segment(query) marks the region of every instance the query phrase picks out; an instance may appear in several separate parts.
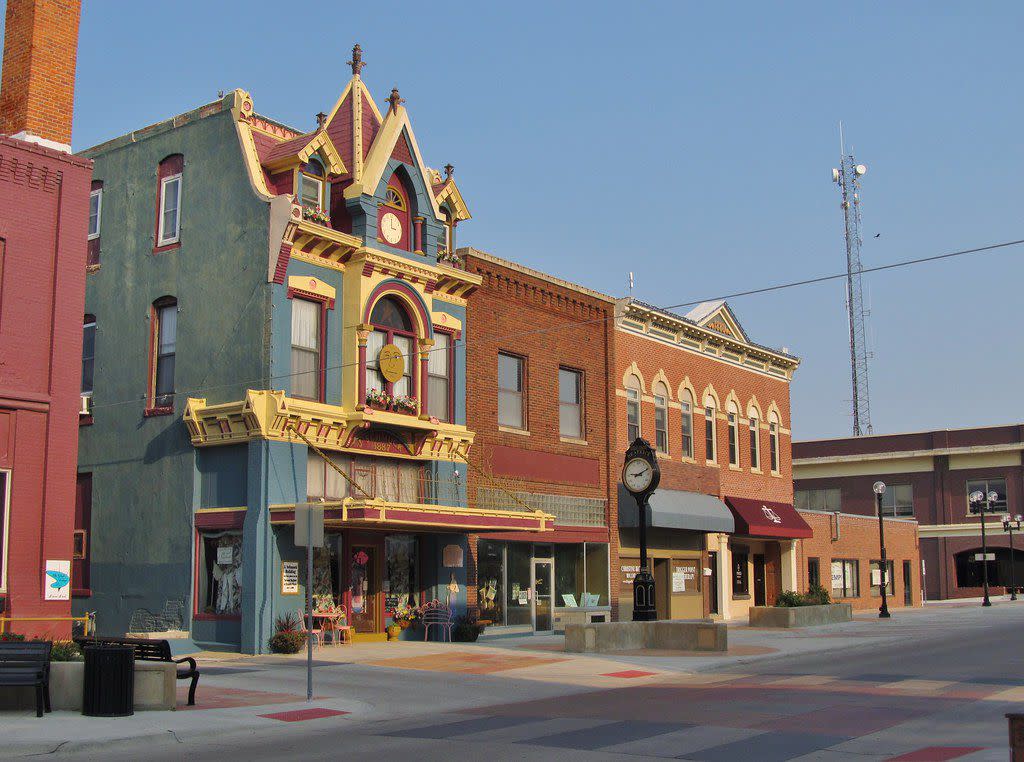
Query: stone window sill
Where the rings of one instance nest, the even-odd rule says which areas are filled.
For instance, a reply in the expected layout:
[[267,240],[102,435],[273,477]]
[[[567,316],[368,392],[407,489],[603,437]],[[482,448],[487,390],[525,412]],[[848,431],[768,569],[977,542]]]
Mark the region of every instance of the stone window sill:
[[530,432],[525,429],[521,429],[513,427],[508,427],[499,425],[497,429],[501,432],[514,434],[524,436],[530,436]]

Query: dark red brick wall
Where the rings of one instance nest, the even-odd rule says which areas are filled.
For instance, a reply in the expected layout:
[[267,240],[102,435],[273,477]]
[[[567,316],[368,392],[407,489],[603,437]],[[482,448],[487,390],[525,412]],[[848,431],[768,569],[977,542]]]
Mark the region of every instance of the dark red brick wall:
[[[0,468],[11,469],[10,526],[6,607],[8,616],[69,616],[71,601],[43,602],[43,566],[46,560],[71,560],[74,517],[88,206],[91,178],[91,162],[21,141],[0,137],[0,237],[3,241],[0,274]],[[16,628],[28,634],[69,634],[69,626],[27,625]]]

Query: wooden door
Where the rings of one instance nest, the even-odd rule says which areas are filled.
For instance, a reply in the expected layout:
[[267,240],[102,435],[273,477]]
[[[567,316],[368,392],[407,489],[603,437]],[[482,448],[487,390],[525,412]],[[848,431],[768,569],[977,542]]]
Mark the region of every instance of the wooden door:
[[753,559],[754,606],[766,606],[766,566],[764,554],[754,554]]
[[353,544],[349,551],[349,596],[351,612],[351,623],[357,633],[372,633],[381,631],[381,624],[379,615],[380,601],[379,548],[373,545],[361,544]]

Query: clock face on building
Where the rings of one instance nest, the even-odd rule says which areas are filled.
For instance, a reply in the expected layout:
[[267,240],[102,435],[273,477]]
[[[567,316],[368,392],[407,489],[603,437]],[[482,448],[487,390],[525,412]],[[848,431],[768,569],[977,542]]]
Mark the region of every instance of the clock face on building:
[[387,212],[382,216],[380,224],[382,236],[386,242],[393,245],[398,243],[402,237],[402,225],[398,217],[393,212]]
[[641,493],[646,491],[650,486],[653,480],[654,472],[652,465],[646,460],[642,458],[633,458],[626,463],[623,469],[622,476],[622,480],[627,489],[634,493]]

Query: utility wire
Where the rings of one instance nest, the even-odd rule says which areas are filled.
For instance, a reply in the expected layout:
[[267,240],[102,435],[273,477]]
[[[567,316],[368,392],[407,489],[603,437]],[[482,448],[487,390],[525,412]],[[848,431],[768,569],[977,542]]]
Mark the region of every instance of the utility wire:
[[[657,310],[666,311],[695,306],[707,301],[724,300],[778,291],[847,278],[848,272],[837,273],[694,300],[666,306],[653,306]],[[886,271],[969,255],[986,253],[1024,244],[1024,238],[1004,242],[907,260],[861,269],[862,274]],[[605,317],[571,322],[560,325],[526,331],[478,336],[474,339],[473,343],[543,334],[613,320],[615,315]],[[289,378],[308,373],[304,371],[243,380],[177,392],[190,397],[198,393],[232,387],[245,386]],[[146,395],[139,397],[92,406],[94,410],[105,409],[128,404],[136,404],[146,400]],[[338,370],[359,365],[358,361],[324,367],[324,371]],[[413,357],[421,353],[416,351],[400,355],[404,357]],[[463,340],[460,346],[465,347],[471,343]],[[445,351],[438,347],[426,352]]]

